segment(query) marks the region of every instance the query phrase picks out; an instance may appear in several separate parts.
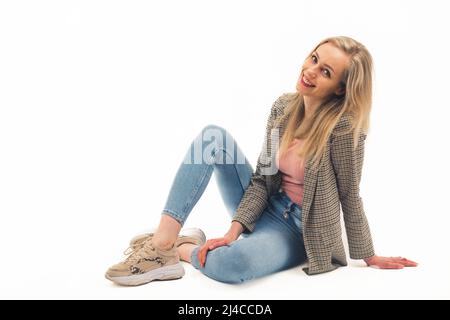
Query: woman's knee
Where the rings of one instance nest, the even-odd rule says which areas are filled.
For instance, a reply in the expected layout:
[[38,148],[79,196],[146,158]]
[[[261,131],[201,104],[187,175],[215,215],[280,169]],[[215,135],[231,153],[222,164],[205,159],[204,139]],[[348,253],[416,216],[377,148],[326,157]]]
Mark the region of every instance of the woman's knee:
[[[202,144],[204,148],[204,152],[209,156],[210,155],[217,158],[216,160],[219,164],[226,163],[234,163],[234,155],[236,147],[236,143],[232,135],[224,128],[213,124],[211,124],[204,127],[201,134]],[[223,157],[232,158],[224,160],[226,159]]]
[[220,126],[213,124],[209,124],[202,129],[202,137],[204,141],[210,141],[214,140],[215,143],[217,148],[223,148],[233,142],[234,139],[228,131],[224,128]]
[[222,133],[223,134],[224,134],[228,131],[226,129],[218,125],[214,124],[207,124],[202,130],[203,133],[208,132],[214,132],[218,131]]
[[248,259],[248,255],[237,247],[222,247],[215,250],[217,250],[215,254],[208,258],[206,262],[206,268],[207,272],[206,275],[211,278],[222,283],[235,284],[241,283],[252,278],[250,273],[252,269]]

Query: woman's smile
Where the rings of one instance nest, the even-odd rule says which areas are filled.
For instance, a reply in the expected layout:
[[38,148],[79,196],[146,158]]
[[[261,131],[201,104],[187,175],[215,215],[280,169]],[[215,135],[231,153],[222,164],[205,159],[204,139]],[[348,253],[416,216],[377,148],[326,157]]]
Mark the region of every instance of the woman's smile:
[[303,74],[300,80],[300,81],[303,86],[308,88],[315,87],[315,85],[313,85],[313,83],[308,80]]

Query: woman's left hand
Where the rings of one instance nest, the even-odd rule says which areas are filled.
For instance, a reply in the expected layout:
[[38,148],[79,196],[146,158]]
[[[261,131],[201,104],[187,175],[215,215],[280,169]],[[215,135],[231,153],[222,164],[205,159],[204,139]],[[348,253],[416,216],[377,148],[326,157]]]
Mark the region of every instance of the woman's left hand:
[[415,267],[419,264],[415,262],[402,257],[389,257],[373,256],[369,258],[365,258],[364,260],[368,266],[370,266],[382,269],[402,269],[405,267]]

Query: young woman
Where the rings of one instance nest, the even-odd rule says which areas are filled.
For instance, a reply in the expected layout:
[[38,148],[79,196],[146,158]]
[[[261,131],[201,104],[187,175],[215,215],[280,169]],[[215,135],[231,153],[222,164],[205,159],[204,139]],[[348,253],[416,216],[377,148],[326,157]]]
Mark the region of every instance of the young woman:
[[[415,266],[415,262],[399,257],[382,257],[375,255],[370,232],[359,191],[364,152],[364,143],[368,131],[372,97],[372,60],[368,51],[362,44],[348,37],[331,37],[320,42],[308,56],[301,69],[295,93],[283,94],[273,104],[266,128],[265,143],[258,160],[255,172],[229,132],[218,126],[210,125],[202,129],[191,145],[175,177],[156,232],[143,235],[132,240],[128,257],[122,262],[111,267],[105,274],[108,279],[121,285],[139,285],[155,280],[182,278],[184,271],[179,259],[190,263],[208,277],[226,283],[238,283],[290,268],[308,262],[305,272],[310,275],[331,271],[347,264],[341,233],[340,212],[342,208],[351,259],[363,259],[368,266],[392,269]],[[179,232],[188,216],[203,193],[213,172],[215,173],[221,195],[232,219],[229,231],[222,237],[206,241],[203,232],[197,228]]]

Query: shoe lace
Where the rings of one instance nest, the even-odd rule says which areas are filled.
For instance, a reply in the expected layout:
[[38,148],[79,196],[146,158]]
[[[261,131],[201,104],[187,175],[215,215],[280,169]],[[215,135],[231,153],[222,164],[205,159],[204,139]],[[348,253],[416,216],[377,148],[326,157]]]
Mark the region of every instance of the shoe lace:
[[132,254],[136,251],[141,247],[141,244],[132,244],[134,245],[130,245],[127,249],[124,250],[123,254],[127,256]]
[[153,256],[154,254],[155,249],[152,243],[152,240],[153,239],[149,238],[145,240],[144,239],[143,243],[135,244],[126,249],[125,252],[130,249],[129,255],[128,256],[125,261],[126,264],[130,264],[131,265],[137,262],[141,259],[149,256]]
[[140,249],[143,245],[145,241],[148,237],[132,242],[127,249],[124,250],[123,254],[127,256]]

